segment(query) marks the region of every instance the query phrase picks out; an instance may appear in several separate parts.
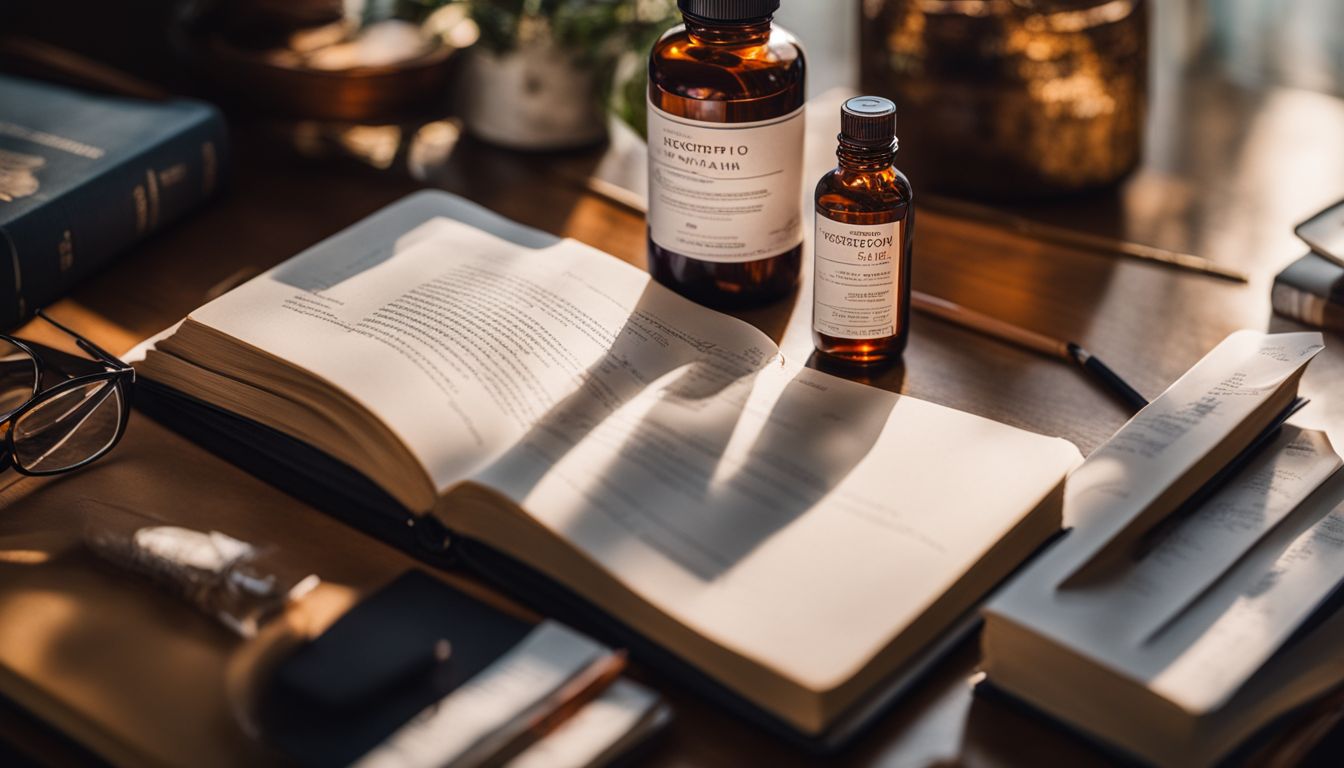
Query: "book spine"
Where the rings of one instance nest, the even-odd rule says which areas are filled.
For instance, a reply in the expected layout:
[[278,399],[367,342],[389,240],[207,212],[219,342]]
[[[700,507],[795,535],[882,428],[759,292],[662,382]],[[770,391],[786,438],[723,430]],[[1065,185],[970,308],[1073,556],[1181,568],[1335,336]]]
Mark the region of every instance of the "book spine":
[[150,146],[101,171],[69,191],[0,228],[0,270],[5,273],[0,283],[13,283],[13,291],[0,296],[0,329],[9,330],[25,322],[35,311],[65,294],[74,284],[98,270],[123,251],[181,217],[215,193],[220,184],[227,153],[227,135],[221,115],[213,109],[202,109],[199,117],[170,139]]
[[1338,332],[1344,332],[1344,308],[1321,297],[1282,283],[1278,283],[1272,287],[1271,302],[1275,313],[1304,324]]

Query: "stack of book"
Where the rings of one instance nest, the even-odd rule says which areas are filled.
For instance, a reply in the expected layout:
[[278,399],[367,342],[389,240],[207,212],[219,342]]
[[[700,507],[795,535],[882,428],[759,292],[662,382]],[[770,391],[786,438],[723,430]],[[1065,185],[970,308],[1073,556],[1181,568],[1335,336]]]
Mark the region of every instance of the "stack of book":
[[1317,214],[1297,227],[1295,232],[1312,250],[1276,275],[1271,294],[1273,308],[1276,313],[1309,325],[1344,333],[1344,200]]
[[1271,295],[1273,309],[1278,314],[1305,324],[1344,333],[1344,267],[1313,251],[1295,261],[1276,276]]

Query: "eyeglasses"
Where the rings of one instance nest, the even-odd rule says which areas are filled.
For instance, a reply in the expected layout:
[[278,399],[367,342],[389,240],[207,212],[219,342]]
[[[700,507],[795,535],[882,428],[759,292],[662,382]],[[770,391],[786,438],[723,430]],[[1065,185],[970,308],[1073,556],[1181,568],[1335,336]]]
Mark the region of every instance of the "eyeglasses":
[[[25,475],[52,475],[80,468],[107,454],[122,437],[129,417],[131,386],[136,378],[133,368],[39,310],[36,315],[71,337],[94,361],[85,361],[95,372],[68,378],[59,367],[45,361],[32,344],[0,333],[0,428],[5,430],[0,472],[10,467]],[[44,388],[43,383],[52,379],[54,370],[63,381]]]

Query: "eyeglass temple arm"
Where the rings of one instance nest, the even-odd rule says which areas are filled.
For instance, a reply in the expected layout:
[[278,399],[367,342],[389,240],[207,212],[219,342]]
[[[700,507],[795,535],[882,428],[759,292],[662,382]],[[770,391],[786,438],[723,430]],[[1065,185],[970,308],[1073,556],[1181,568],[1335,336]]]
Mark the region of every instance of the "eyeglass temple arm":
[[76,332],[57,321],[39,308],[35,314],[45,320],[72,338],[79,347],[89,354],[107,365],[120,369],[130,369],[131,366],[103,349]]

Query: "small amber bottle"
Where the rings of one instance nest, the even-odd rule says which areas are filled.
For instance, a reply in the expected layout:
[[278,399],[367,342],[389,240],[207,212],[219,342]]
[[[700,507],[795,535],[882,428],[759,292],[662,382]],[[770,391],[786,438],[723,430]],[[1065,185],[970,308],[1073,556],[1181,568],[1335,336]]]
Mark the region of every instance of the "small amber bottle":
[[686,23],[667,32],[653,47],[649,62],[648,121],[649,155],[649,269],[656,280],[695,300],[714,307],[739,307],[765,303],[793,292],[800,272],[803,234],[802,177],[804,133],[805,63],[802,49],[789,33],[771,24],[780,0],[678,0]]
[[908,337],[911,288],[910,280],[914,217],[910,182],[894,165],[896,150],[896,105],[883,97],[861,96],[849,100],[842,106],[837,167],[822,177],[815,190],[815,220],[813,333],[816,349],[834,359],[853,364],[875,364],[895,360],[903,353]]

